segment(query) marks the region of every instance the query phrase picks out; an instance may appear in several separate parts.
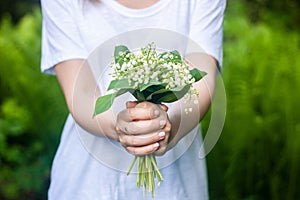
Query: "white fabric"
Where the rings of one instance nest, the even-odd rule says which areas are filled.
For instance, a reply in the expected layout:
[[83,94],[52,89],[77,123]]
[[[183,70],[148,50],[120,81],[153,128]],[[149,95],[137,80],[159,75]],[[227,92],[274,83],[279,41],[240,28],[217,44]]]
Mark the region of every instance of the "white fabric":
[[[109,39],[123,32],[144,28],[157,28],[174,31],[190,37],[195,41],[209,54],[216,58],[221,65],[222,61],[222,28],[223,14],[225,7],[225,0],[162,0],[149,8],[136,10],[127,8],[112,0],[101,0],[99,4],[81,0],[42,0],[43,22],[42,56],[41,65],[41,70],[46,73],[54,74],[53,67],[58,63],[69,59],[86,58],[95,48]],[[136,174],[127,175],[123,172],[111,166],[115,164],[125,168],[129,165],[125,162],[120,162],[112,156],[100,157],[96,156],[100,144],[110,143],[120,149],[120,145],[113,141],[103,138],[95,137],[81,129],[75,122],[73,118],[69,116],[63,131],[60,144],[53,163],[51,175],[51,185],[49,191],[49,199],[58,200],[87,200],[91,199],[106,200],[140,199],[144,198],[142,190],[136,188],[135,183]],[[176,148],[157,160],[161,164],[165,156],[177,158],[175,162],[167,165],[161,170],[165,179],[160,187],[156,189],[156,199],[168,199],[191,200],[208,199],[205,160],[198,159],[199,148],[202,140],[192,140],[196,134],[200,135],[199,127],[196,127],[187,137],[180,141],[179,146],[184,145],[189,147],[183,155],[176,153]],[[151,195],[147,194],[147,198],[151,199]],[[104,159],[112,159],[110,161]]]

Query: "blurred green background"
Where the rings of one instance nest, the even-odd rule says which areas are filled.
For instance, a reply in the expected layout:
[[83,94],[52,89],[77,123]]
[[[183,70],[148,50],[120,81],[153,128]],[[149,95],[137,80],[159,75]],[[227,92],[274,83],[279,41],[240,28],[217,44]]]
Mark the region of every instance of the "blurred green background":
[[[300,2],[296,0],[233,0],[227,2],[228,6],[225,13],[224,32],[224,51],[223,74],[227,98],[227,114],[224,129],[217,144],[207,157],[210,191],[211,199],[253,200],[282,199],[295,200],[300,198],[300,105]],[[46,195],[49,182],[49,174],[52,160],[59,141],[60,134],[67,114],[66,106],[55,77],[41,74],[39,69],[40,55],[41,17],[39,1],[33,0],[19,0],[11,1],[5,0],[0,2],[0,114],[0,199],[8,200],[23,199],[47,199]],[[204,130],[209,121],[209,114],[204,120]]]

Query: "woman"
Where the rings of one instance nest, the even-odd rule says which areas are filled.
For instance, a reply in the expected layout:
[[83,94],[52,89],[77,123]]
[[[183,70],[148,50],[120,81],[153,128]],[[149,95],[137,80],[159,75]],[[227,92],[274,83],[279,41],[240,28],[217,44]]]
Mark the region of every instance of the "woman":
[[[160,187],[156,189],[155,199],[184,199],[191,200],[208,199],[205,160],[198,158],[200,143],[196,140],[192,140],[185,149],[178,154],[176,148],[184,143],[190,135],[200,134],[198,124],[209,107],[214,90],[217,68],[222,62],[222,26],[225,0],[103,0],[99,1],[75,0],[42,0],[43,22],[42,60],[41,67],[43,72],[56,74],[66,100],[70,113],[63,132],[60,144],[53,163],[51,175],[51,183],[49,191],[49,199],[79,199],[140,199],[144,197],[143,191],[139,190],[135,185],[135,173],[127,176],[123,169],[128,164],[117,163],[124,158],[112,149],[121,147],[129,155],[144,155],[152,153],[156,154],[163,164],[161,169],[164,179]],[[171,105],[172,109],[168,111],[168,107],[147,102],[138,104],[129,100],[117,114],[111,110],[92,118],[95,102],[95,88],[97,97],[105,92],[102,85],[98,85],[85,61],[90,53],[99,45],[121,33],[146,28],[151,28],[171,31],[190,37],[208,53],[206,54],[190,54],[184,58],[200,69],[207,72],[206,77],[193,86],[199,91],[199,104],[192,104],[194,112],[183,116],[178,102]],[[98,145],[93,145],[95,141],[99,141]],[[166,156],[169,160],[163,163]]]

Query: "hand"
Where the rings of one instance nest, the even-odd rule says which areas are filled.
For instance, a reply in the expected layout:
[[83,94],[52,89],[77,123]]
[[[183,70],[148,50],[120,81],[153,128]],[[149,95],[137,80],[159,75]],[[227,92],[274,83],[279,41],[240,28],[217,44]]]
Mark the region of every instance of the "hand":
[[167,106],[160,104],[156,104],[148,102],[136,103],[138,102],[127,102],[126,105],[127,108],[118,114],[117,119],[116,129],[119,136],[119,140],[122,145],[128,152],[134,155],[145,155],[153,153],[157,155],[161,155],[165,153],[167,149],[168,141],[170,135],[171,125],[166,111],[168,110]]

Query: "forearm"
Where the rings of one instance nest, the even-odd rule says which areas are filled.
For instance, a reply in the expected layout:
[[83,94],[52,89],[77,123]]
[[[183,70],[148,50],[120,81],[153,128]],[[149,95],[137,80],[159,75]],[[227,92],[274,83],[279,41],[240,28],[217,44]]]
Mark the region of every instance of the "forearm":
[[[191,54],[186,57],[186,60],[191,63],[192,67],[196,67],[203,71],[207,72],[206,76],[198,82],[194,84],[194,88],[199,92],[198,98],[189,102],[182,102],[185,100],[181,100],[175,103],[170,110],[169,116],[172,126],[170,141],[168,149],[174,147],[178,142],[178,141],[191,131],[195,126],[197,126],[208,110],[211,104],[215,88],[215,79],[217,72],[216,61],[211,57],[207,55],[201,54]],[[191,109],[187,115],[185,112],[185,108]]]
[[111,111],[108,111],[94,117],[93,117],[95,102],[97,98],[100,94],[97,84],[89,67],[83,60],[73,60],[60,63],[55,67],[56,74],[62,89],[65,96],[66,102],[69,110],[77,124],[87,131],[95,135],[100,136],[104,136],[118,140],[118,136],[115,130],[115,120],[113,115]]

